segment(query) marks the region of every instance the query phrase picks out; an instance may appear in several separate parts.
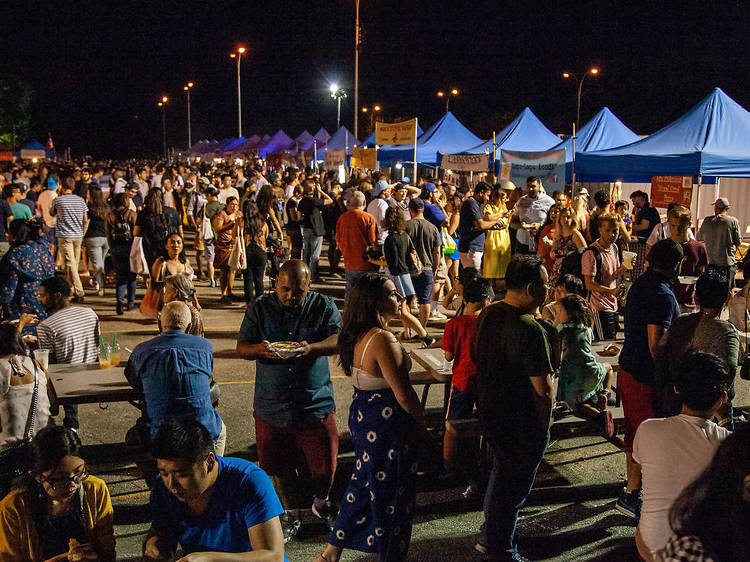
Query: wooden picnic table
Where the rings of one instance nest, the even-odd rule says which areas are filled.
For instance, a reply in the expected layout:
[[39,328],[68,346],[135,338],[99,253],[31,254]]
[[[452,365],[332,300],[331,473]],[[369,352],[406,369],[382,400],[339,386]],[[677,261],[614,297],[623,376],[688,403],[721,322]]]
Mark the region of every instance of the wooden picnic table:
[[[411,350],[410,355],[419,366],[422,367],[429,378],[416,384],[425,384],[421,400],[423,408],[425,407],[429,390],[432,384],[440,384],[444,385],[444,397],[443,412],[447,410],[450,393],[452,374],[451,368],[444,370],[444,351],[439,348],[427,348]],[[414,366],[411,371],[414,372]],[[413,378],[410,374],[410,379]]]

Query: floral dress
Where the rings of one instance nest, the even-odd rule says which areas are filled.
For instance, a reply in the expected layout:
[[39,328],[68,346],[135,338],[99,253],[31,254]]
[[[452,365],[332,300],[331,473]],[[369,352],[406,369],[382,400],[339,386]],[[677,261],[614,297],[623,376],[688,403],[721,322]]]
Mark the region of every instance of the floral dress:
[[551,274],[549,276],[549,287],[554,287],[561,276],[561,269],[563,260],[568,254],[579,251],[573,239],[573,235],[565,237],[560,237],[555,239],[552,250],[555,255],[555,259]]
[[[11,320],[18,319],[24,312],[35,313],[40,320],[45,319],[47,315],[38,299],[38,292],[42,280],[55,275],[55,265],[49,244],[45,238],[36,242],[32,241],[10,249],[0,263],[0,304],[5,319]],[[26,327],[25,332],[34,333],[36,328]]]

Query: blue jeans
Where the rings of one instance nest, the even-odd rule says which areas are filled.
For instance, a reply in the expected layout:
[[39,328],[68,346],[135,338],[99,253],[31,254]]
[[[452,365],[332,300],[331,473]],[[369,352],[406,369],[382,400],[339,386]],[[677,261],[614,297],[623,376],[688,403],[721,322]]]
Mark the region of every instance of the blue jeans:
[[136,283],[137,275],[130,270],[129,254],[130,252],[130,245],[126,246],[113,246],[111,250],[112,257],[112,261],[116,274],[116,293],[118,302],[124,303],[126,298],[126,290],[127,292],[127,300],[131,305],[134,303],[136,294]]
[[487,553],[491,560],[510,560],[518,552],[515,537],[515,529],[520,509],[525,502],[531,490],[537,470],[541,461],[549,439],[549,432],[546,437],[536,443],[528,442],[522,446],[502,447],[496,444],[502,440],[488,439],[493,446],[493,465],[484,500],[484,508],[485,520],[480,529],[481,543],[487,547]]
[[323,236],[318,236],[314,234],[314,230],[310,228],[303,228],[303,261],[305,261],[310,269],[312,279],[316,279],[319,277],[318,270],[318,264],[322,248]]
[[366,273],[368,273],[364,271],[354,270],[345,270],[346,286],[345,291],[347,295],[350,291],[352,287],[360,277]]

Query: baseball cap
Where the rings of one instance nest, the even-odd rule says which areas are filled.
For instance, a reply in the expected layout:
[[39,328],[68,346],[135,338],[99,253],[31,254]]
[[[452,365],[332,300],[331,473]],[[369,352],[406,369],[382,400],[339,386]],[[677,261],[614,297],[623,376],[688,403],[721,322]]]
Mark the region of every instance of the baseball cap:
[[581,188],[578,193],[580,195],[584,195],[588,196],[589,195],[589,191],[584,187],[585,188]]
[[720,197],[714,202],[713,206],[720,206],[724,208],[728,208],[730,207],[730,203],[727,197]]
[[379,196],[381,193],[390,187],[387,181],[381,179],[377,181],[372,191],[372,196],[375,197]]
[[206,185],[210,185],[210,181],[207,177],[203,176],[201,176],[198,181]]
[[435,192],[436,188],[436,187],[434,183],[430,182],[426,182],[423,186],[423,188],[421,196],[424,197],[429,193]]
[[415,211],[419,211],[424,209],[424,202],[419,198],[412,198],[409,203],[409,209],[411,209]]
[[58,186],[58,185],[57,181],[53,177],[49,176],[47,179],[47,189],[50,190],[56,190]]

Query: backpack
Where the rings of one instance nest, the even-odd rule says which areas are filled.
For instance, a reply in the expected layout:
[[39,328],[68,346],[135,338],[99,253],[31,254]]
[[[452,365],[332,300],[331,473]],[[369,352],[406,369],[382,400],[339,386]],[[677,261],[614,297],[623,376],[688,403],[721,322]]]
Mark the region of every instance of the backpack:
[[114,212],[115,220],[111,230],[111,236],[113,243],[120,244],[127,244],[131,242],[133,238],[131,226],[129,222],[125,218],[125,212],[117,213],[119,212]]
[[580,250],[567,254],[562,260],[560,270],[560,277],[570,274],[580,279],[585,286],[585,280],[582,271],[582,258],[584,253],[588,251],[593,251],[596,264],[596,273],[593,280],[598,284],[602,284],[602,261],[601,252],[596,246],[589,246]]

